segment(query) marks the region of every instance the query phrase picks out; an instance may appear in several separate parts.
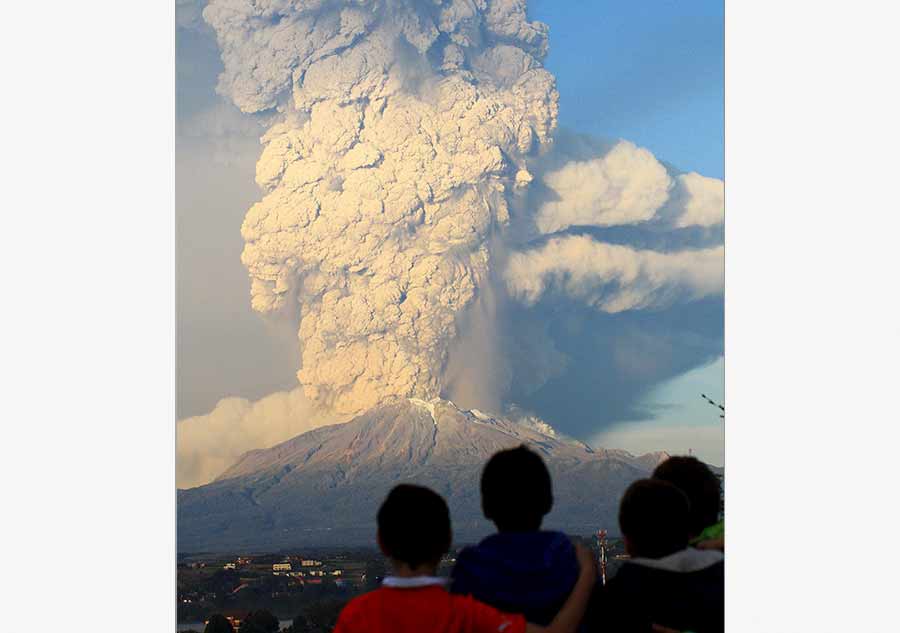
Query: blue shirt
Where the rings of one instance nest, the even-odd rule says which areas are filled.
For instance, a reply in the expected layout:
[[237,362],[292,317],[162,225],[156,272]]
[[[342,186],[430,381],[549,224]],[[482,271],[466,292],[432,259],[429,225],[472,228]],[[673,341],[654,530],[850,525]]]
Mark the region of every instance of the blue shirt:
[[451,575],[451,592],[471,595],[475,598],[505,612],[524,614],[528,621],[541,625],[549,624],[562,606],[574,586],[579,574],[579,566],[573,544],[564,533],[550,531],[498,533],[488,537],[475,546],[466,548],[460,553]]

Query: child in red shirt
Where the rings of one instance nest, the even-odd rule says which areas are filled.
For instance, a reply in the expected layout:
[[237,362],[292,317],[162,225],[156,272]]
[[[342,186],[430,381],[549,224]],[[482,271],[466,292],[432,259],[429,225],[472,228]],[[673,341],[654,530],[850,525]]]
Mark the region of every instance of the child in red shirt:
[[596,578],[596,571],[592,555],[586,548],[577,547],[581,572],[569,598],[547,628],[527,623],[522,615],[504,613],[471,597],[451,594],[445,588],[445,579],[435,576],[441,558],[449,549],[451,542],[449,511],[444,500],[428,488],[410,485],[399,485],[392,490],[378,512],[378,543],[383,553],[391,559],[394,575],[384,579],[383,587],[353,599],[340,614],[334,633],[574,633],[583,615]]

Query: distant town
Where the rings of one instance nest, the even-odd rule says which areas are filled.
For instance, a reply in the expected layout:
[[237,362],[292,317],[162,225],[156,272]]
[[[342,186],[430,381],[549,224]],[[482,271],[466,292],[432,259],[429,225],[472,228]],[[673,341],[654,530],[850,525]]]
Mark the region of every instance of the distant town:
[[265,609],[282,619],[291,619],[311,604],[330,599],[346,599],[376,586],[385,574],[385,561],[380,553],[370,548],[344,551],[315,551],[304,553],[252,554],[180,554],[177,567],[178,607],[178,622],[202,624],[212,613],[222,613],[229,617],[252,610]]
[[[251,611],[267,610],[283,622],[293,622],[300,616],[307,624],[303,631],[329,630],[343,605],[354,596],[378,587],[388,570],[387,561],[376,548],[351,549],[318,549],[301,552],[204,554],[179,554],[177,567],[178,619],[180,631],[202,630],[207,619],[214,613],[220,613],[236,624]],[[620,540],[600,533],[580,540],[594,549],[607,574],[612,575],[625,554]],[[442,560],[438,573],[449,575],[462,544]]]

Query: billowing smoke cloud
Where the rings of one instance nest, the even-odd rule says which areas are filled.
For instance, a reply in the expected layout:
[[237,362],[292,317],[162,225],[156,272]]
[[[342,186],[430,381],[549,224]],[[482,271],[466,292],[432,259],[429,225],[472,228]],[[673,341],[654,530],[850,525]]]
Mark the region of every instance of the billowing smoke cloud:
[[671,253],[635,250],[624,246],[601,243],[586,236],[569,236],[551,239],[541,247],[511,255],[505,274],[510,293],[527,303],[533,304],[550,288],[555,287],[605,312],[613,313],[635,309],[663,307],[677,300],[694,300],[722,292],[723,286],[723,247],[702,250]]
[[542,203],[535,219],[540,234],[557,233],[572,226],[591,226],[604,227],[637,224],[656,220],[680,228],[691,226],[713,226],[723,223],[724,201],[724,184],[721,180],[702,176],[695,173],[673,175],[647,150],[627,141],[619,141],[607,154],[586,160],[573,160],[543,175],[542,182],[554,193],[553,198]]
[[254,402],[241,398],[225,398],[207,415],[186,418],[178,422],[177,470],[176,476],[179,488],[188,488],[209,482],[221,473],[242,454],[251,448],[269,447],[324,424],[342,421],[317,407],[306,399],[301,388],[286,392],[276,392]]
[[537,226],[542,233],[554,233],[574,225],[606,226],[639,223],[652,219],[657,211],[668,199],[672,181],[665,167],[647,150],[625,141],[618,143],[607,155],[585,161],[572,161],[558,170],[550,172],[543,177],[543,182],[556,194],[557,199],[542,204],[537,216]]
[[[552,287],[608,313],[665,305],[721,293],[721,249],[642,250],[565,233],[572,227],[656,226],[656,230],[722,224],[721,182],[694,174],[675,175],[646,150],[624,141],[607,147],[583,139],[569,145],[555,142],[558,108],[554,77],[540,66],[547,51],[547,26],[527,19],[524,0],[212,0],[201,15],[217,38],[223,65],[215,90],[265,129],[255,175],[263,197],[248,210],[241,228],[253,310],[297,320],[300,388],[270,397],[300,399],[276,416],[269,401],[223,400],[212,414],[181,421],[179,431],[180,485],[201,481],[227,466],[233,451],[261,447],[332,419],[346,419],[392,396],[460,398],[466,406],[497,409],[512,384],[523,394],[564,375],[570,359],[553,343],[556,333],[536,322],[509,318],[506,302],[522,310],[537,303]],[[216,445],[232,425],[237,429],[227,442]],[[227,121],[230,114],[224,109],[209,121]],[[185,21],[193,18],[186,1]]]
[[241,231],[246,243],[242,259],[251,276],[252,306],[265,314],[300,304],[301,383],[307,396],[343,414],[359,413],[391,395],[430,398],[441,393],[441,377],[460,313],[471,305],[487,275],[490,261],[487,236],[510,220],[504,191],[525,176],[525,157],[549,140],[556,123],[557,101],[553,77],[539,65],[546,48],[546,26],[526,21],[524,3],[510,0],[487,2],[240,2],[216,0],[205,9],[204,16],[217,33],[225,67],[217,88],[246,113],[276,108],[284,115],[262,138],[265,147],[257,166],[257,181],[267,194],[248,213]]
[[706,177],[694,172],[677,176],[677,192],[675,200],[675,206],[677,210],[675,227],[701,226],[705,227],[714,226],[722,223],[724,219],[723,213],[724,207],[724,184],[722,180]]
[[684,244],[658,251],[601,241],[589,235],[565,234],[568,229],[635,227],[656,234],[666,230],[698,227],[704,229],[721,225],[724,218],[724,182],[694,173],[674,174],[650,152],[627,141],[619,141],[608,148],[577,138],[568,138],[543,160],[544,170],[537,169],[537,181],[546,189],[524,204],[535,206],[534,227],[538,235],[555,234],[550,239],[533,245],[521,245],[508,256],[503,275],[509,293],[526,305],[533,305],[550,289],[566,294],[606,313],[640,309],[660,309],[677,302],[692,301],[721,294],[723,287],[723,249],[713,233],[713,246],[704,238],[702,248]]

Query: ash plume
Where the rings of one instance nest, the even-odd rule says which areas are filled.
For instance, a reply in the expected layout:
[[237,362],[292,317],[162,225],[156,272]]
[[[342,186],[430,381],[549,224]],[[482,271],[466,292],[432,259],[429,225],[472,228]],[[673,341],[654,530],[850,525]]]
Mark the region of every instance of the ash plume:
[[[279,418],[276,431],[241,438],[244,450],[263,447],[327,420],[345,420],[393,397],[458,397],[468,406],[491,410],[510,405],[505,398],[511,383],[533,390],[564,371],[568,361],[542,326],[511,318],[512,311],[536,306],[551,288],[584,301],[592,309],[615,312],[661,306],[721,293],[721,248],[686,248],[664,252],[607,243],[595,237],[569,234],[577,227],[645,227],[657,231],[722,225],[722,181],[672,171],[647,150],[623,141],[608,145],[557,133],[558,97],[554,77],[541,66],[548,49],[548,26],[527,19],[525,0],[211,0],[202,12],[204,26],[214,31],[224,67],[215,90],[265,129],[255,177],[263,196],[247,212],[240,231],[245,243],[241,259],[250,276],[250,302],[256,312],[296,320],[300,385]],[[264,425],[267,409],[243,401],[239,412],[192,417],[188,426],[225,428],[222,419]],[[186,21],[196,22],[192,3],[184,1]]]
[[246,113],[275,108],[282,116],[265,134],[255,179],[266,195],[249,210],[241,230],[246,243],[242,259],[251,276],[252,308],[262,313],[281,312],[291,303],[299,304],[300,380],[307,397],[341,414],[360,413],[390,396],[430,398],[440,394],[442,371],[457,331],[456,318],[473,303],[492,263],[487,238],[510,221],[505,193],[526,170],[526,157],[548,141],[556,125],[557,99],[553,77],[539,65],[546,49],[546,26],[527,21],[523,2],[243,2],[215,0],[203,12],[216,33],[225,67],[217,88]]

